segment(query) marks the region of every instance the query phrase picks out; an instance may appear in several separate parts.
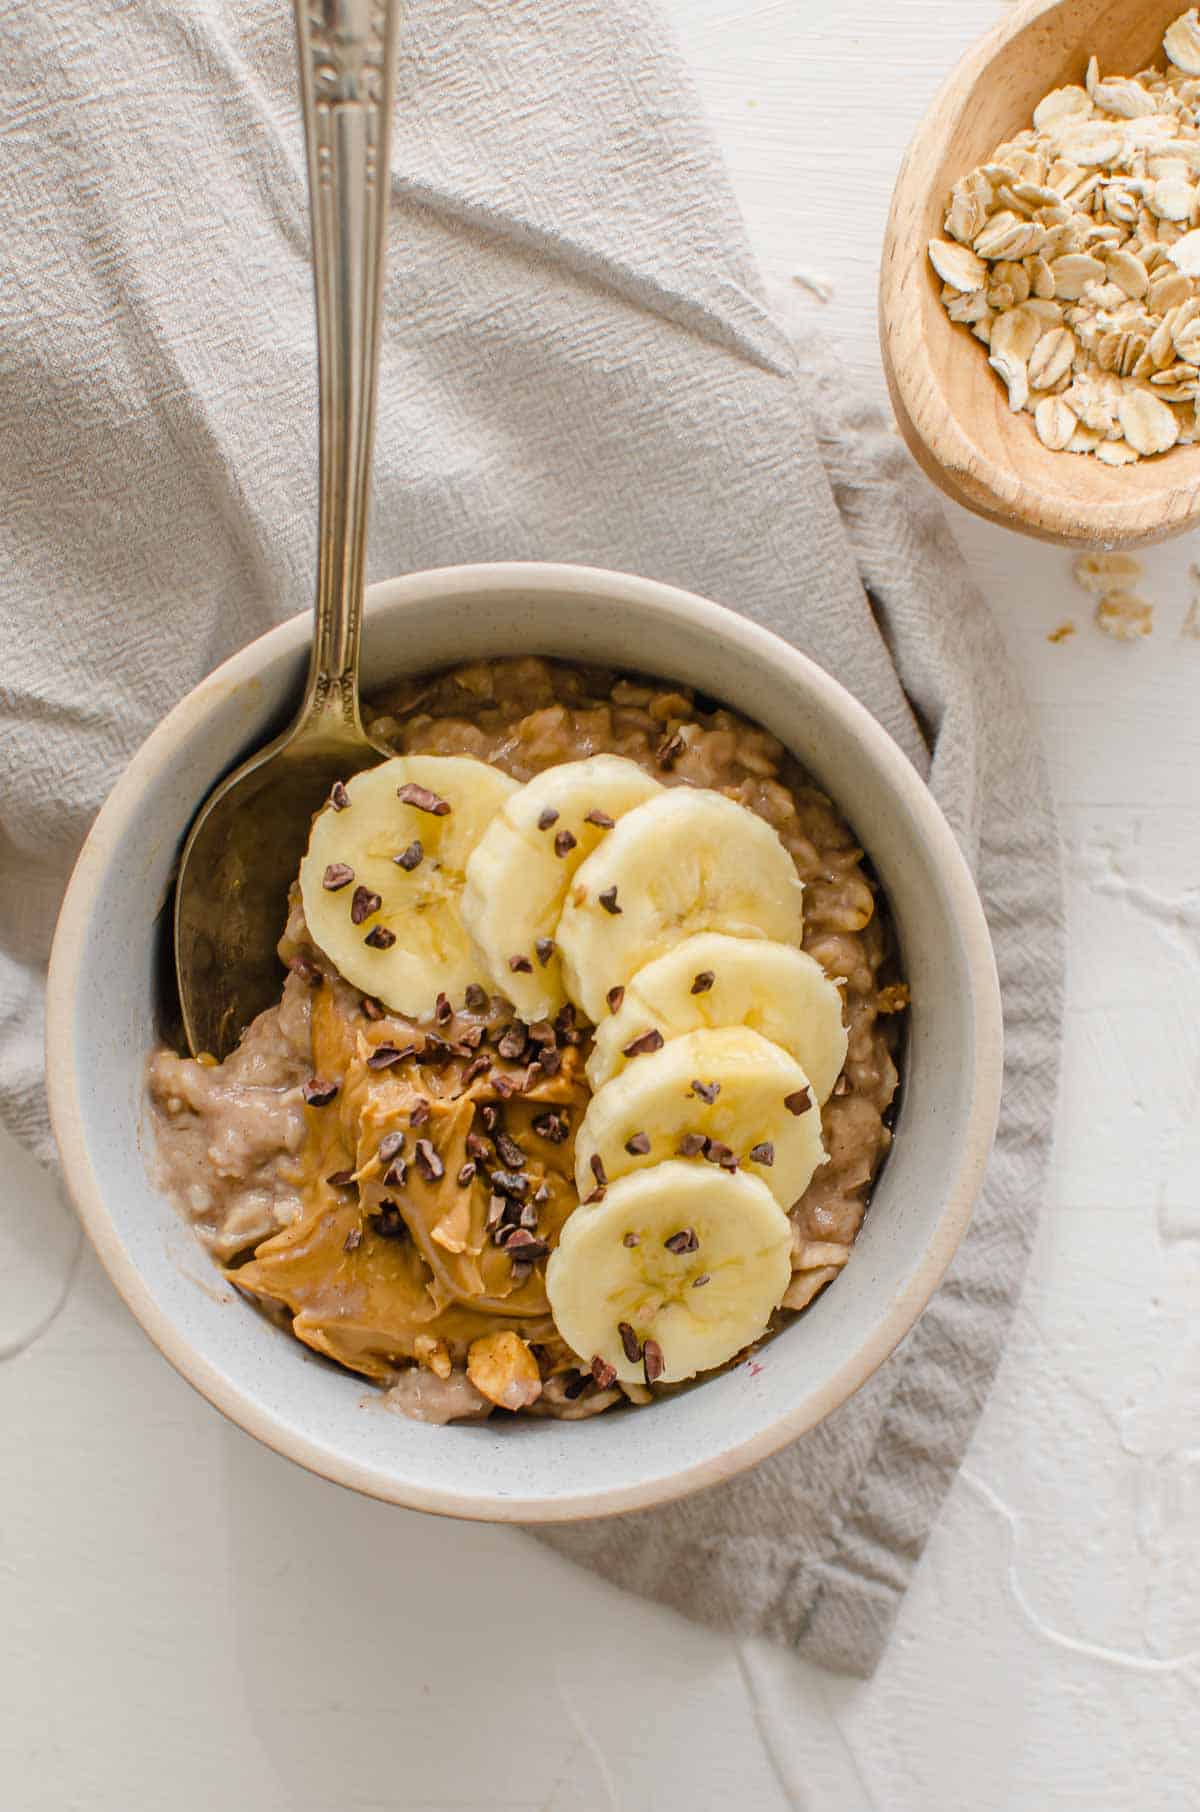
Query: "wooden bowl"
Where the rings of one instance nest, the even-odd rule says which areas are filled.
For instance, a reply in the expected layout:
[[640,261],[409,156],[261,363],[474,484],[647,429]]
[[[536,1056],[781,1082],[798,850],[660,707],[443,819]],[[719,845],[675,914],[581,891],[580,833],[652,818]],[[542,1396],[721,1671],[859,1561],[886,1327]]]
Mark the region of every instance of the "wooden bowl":
[[1083,81],[1088,57],[1097,54],[1103,74],[1131,75],[1165,60],[1161,42],[1165,29],[1186,7],[1187,0],[1034,0],[1018,8],[964,57],[931,106],[905,157],[894,192],[882,258],[879,304],[883,361],[897,420],[908,445],[929,476],[953,499],[986,518],[1033,536],[1073,546],[1136,545],[1164,539],[1192,527],[1200,514],[1200,443],[1131,466],[1110,469],[1093,457],[1051,451],[1041,444],[1029,414],[1014,414],[979,342],[962,326],[951,323],[940,301],[940,283],[927,258],[928,240],[943,236],[944,209],[952,185],[1030,121],[1035,105],[1052,88]]

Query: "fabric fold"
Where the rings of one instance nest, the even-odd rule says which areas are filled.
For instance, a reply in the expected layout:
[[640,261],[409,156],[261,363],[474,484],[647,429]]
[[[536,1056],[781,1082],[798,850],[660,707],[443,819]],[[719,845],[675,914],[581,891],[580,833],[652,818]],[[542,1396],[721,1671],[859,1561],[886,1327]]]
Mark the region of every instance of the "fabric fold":
[[[947,1282],[898,1355],[835,1417],[749,1475],[663,1511],[544,1533],[558,1550],[698,1619],[771,1634],[832,1667],[869,1672],[982,1405],[1021,1281],[1048,1164],[1061,997],[1060,888],[1045,773],[1001,643],[927,488],[878,412],[854,396],[802,333],[798,351],[763,295],[725,176],[662,20],[639,0],[427,0],[406,18],[398,105],[370,553],[371,577],[481,559],[561,559],[640,572],[708,595],[785,636],[851,688],[929,779],[980,879],[1004,985],[1009,1034],[1004,1115],[984,1198]],[[309,606],[316,555],[316,390],[306,209],[290,13],[274,0],[198,0],[185,18],[115,0],[55,0],[8,19],[9,112],[0,125],[0,487],[0,1115],[45,1162],[52,1161],[41,1073],[41,990],[54,913],[88,823],[149,728],[212,666],[273,623]]]

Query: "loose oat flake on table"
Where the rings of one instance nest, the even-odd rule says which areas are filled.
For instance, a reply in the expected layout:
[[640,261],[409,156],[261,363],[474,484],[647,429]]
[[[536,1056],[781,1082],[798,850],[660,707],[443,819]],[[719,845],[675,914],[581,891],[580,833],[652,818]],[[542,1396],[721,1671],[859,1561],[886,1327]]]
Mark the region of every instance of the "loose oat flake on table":
[[1200,440],[1196,406],[1200,383],[1200,15],[1195,8],[1176,20],[1165,34],[1166,70],[1148,69],[1134,76],[1102,75],[1093,56],[1083,83],[1052,90],[1035,108],[1031,125],[955,184],[948,201],[943,237],[930,242],[929,255],[948,315],[982,341],[1014,412],[1028,412],[1041,442],[1052,450],[1089,454],[1117,468]]
[[1151,635],[1153,626],[1153,605],[1138,595],[1133,588],[1143,576],[1142,562],[1135,556],[1117,552],[1100,552],[1078,556],[1074,563],[1074,577],[1079,586],[1097,598],[1093,620],[1097,628],[1114,640],[1134,642]]

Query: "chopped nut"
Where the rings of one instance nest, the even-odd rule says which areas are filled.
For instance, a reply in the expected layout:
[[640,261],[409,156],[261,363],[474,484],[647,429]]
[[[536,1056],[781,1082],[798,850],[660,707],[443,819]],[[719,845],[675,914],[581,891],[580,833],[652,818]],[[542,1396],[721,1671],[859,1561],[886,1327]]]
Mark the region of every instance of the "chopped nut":
[[703,1155],[706,1160],[728,1170],[732,1171],[738,1168],[736,1156],[730,1147],[722,1142],[710,1138],[704,1140]]
[[360,884],[356,887],[352,897],[350,913],[351,922],[357,926],[364,922],[366,918],[380,910],[382,902],[379,894]]
[[499,1407],[515,1412],[535,1403],[543,1390],[537,1361],[528,1344],[511,1330],[480,1336],[469,1345],[467,1360],[467,1376],[480,1394]]
[[417,1168],[426,1181],[431,1183],[441,1180],[445,1174],[445,1168],[442,1160],[429,1140],[424,1138],[416,1141],[414,1159]]
[[642,1346],[632,1326],[627,1322],[622,1321],[618,1325],[618,1333],[625,1356],[631,1364],[637,1363],[642,1357]]
[[425,1334],[418,1334],[413,1340],[413,1353],[417,1362],[443,1380],[447,1379],[451,1376],[452,1364],[449,1349],[444,1341]]
[[502,1161],[510,1170],[519,1171],[525,1167],[525,1153],[517,1142],[505,1131],[497,1130],[495,1137],[496,1150]]
[[399,1207],[395,1201],[387,1199],[380,1202],[377,1213],[369,1217],[372,1226],[379,1237],[390,1240],[405,1241],[408,1237],[408,1230]]
[[629,1059],[643,1054],[649,1054],[662,1048],[664,1041],[662,1033],[655,1027],[633,1039],[623,1048],[622,1055]]
[[311,1077],[302,1085],[302,1094],[307,1104],[313,1107],[324,1107],[335,1099],[339,1091],[339,1083],[318,1077]]
[[547,1257],[550,1249],[547,1242],[536,1237],[532,1230],[519,1224],[509,1236],[505,1243],[505,1250],[515,1263],[519,1262],[531,1265]]
[[449,815],[452,808],[448,802],[430,790],[415,783],[408,782],[397,788],[397,795],[401,802],[425,813],[439,817]]
[[883,1015],[891,1015],[905,1010],[910,1005],[910,993],[907,985],[902,982],[894,982],[881,989],[876,998],[876,1010]]

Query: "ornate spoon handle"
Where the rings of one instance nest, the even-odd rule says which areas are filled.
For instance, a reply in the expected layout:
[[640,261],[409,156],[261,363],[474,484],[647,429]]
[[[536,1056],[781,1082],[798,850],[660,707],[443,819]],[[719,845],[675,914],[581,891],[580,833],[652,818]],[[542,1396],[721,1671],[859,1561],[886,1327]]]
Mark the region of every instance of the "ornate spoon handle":
[[316,623],[303,712],[327,734],[340,726],[361,735],[357,673],[363,602],[366,532],[378,362],[379,321],[390,182],[389,156],[395,87],[395,53],[400,0],[295,0],[311,213],[319,375],[320,473]]

